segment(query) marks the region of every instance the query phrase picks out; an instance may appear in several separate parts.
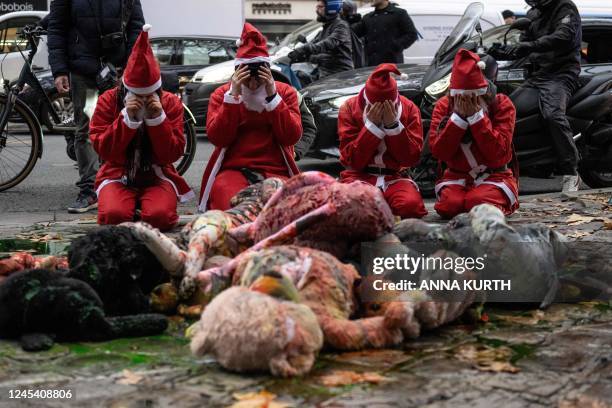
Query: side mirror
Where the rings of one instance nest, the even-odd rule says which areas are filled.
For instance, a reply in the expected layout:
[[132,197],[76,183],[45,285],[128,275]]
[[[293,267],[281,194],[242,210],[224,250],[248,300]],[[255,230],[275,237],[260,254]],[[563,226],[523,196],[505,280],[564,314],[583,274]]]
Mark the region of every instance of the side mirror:
[[527,30],[531,23],[531,21],[529,18],[518,18],[514,23],[513,22],[509,28],[510,30],[515,29],[522,31]]
[[308,42],[306,38],[303,34],[300,34],[299,36],[298,34],[297,41],[300,43],[306,44]]

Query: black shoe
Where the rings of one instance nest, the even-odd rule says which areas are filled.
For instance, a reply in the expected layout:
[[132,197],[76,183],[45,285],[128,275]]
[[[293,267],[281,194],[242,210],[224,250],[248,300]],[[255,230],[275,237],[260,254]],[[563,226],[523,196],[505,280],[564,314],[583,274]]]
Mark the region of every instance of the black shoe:
[[98,209],[98,203],[96,195],[83,195],[79,194],[78,198],[73,204],[68,207],[68,213],[85,213],[91,210]]

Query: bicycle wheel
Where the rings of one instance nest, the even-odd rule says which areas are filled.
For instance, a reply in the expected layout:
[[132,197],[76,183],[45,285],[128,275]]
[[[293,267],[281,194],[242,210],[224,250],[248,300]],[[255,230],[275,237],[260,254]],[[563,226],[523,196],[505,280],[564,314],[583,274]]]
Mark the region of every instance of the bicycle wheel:
[[[19,100],[17,100],[2,135],[6,140],[5,144],[0,141],[0,191],[7,190],[21,183],[30,173],[38,160],[40,151],[42,138],[40,128],[36,119],[30,110]],[[6,95],[0,95],[0,111],[5,109],[7,101]]]
[[184,154],[178,161],[174,163],[175,167],[180,175],[183,175],[188,169],[193,161],[195,157],[197,145],[197,137],[195,127],[193,122],[189,116],[185,114],[184,123],[184,132],[186,140],[186,144]]

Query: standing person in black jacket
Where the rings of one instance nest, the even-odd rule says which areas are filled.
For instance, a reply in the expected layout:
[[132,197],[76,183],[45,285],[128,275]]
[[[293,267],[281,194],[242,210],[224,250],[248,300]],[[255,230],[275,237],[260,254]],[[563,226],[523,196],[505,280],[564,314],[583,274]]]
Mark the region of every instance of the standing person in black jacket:
[[573,137],[573,133],[566,116],[567,105],[572,95],[579,88],[580,56],[582,36],[581,19],[576,6],[571,0],[525,0],[533,8],[526,14],[532,21],[527,31],[522,35],[519,43],[512,47],[508,52],[516,58],[521,58],[529,55],[535,69],[530,78],[516,91],[510,96],[518,107],[525,105],[520,102],[521,98],[528,100],[539,97],[539,104],[542,116],[546,123],[558,158],[557,173],[564,176],[563,191],[578,191],[580,180],[577,171],[579,156]]
[[68,207],[68,212],[81,213],[97,208],[97,197],[93,187],[98,167],[98,158],[91,145],[89,138],[89,119],[84,110],[87,98],[107,86],[101,78],[112,78],[102,67],[106,66],[120,69],[124,67],[131,49],[144,24],[144,20],[140,0],[52,0],[48,22],[48,39],[49,61],[55,81],[55,85],[59,93],[70,93],[73,102],[77,129],[75,133],[75,149],[80,179],[76,184],[80,191],[76,201]]
[[367,14],[358,22],[351,26],[354,32],[365,40],[365,54],[367,66],[377,66],[383,63],[392,63],[399,64],[404,63],[403,51],[411,46],[418,38],[418,32],[415,27],[412,20],[404,9],[400,8],[386,0],[374,0],[372,3],[376,10]]
[[323,22],[323,30],[317,35],[313,41],[291,52],[288,56],[292,62],[300,61],[306,59],[310,62],[318,65],[319,77],[320,78],[336,73],[354,69],[352,53],[351,30],[347,22],[340,18],[340,11],[342,7],[342,0],[319,0],[316,7],[317,21]]

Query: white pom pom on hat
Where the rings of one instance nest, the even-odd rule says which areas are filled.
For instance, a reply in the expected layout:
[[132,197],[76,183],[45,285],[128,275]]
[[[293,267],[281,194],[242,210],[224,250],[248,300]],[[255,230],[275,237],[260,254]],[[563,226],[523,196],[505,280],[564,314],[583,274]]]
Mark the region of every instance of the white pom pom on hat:
[[150,24],[147,24],[143,25],[142,29],[144,32],[148,32],[152,29],[152,25]]
[[482,61],[478,61],[477,65],[480,69],[484,71],[486,67],[486,63],[485,62],[481,60]]
[[243,43],[241,39],[237,39],[236,41],[236,45],[237,47],[241,47]]
[[408,80],[409,78],[408,74],[404,73],[402,73],[399,77],[400,80]]

